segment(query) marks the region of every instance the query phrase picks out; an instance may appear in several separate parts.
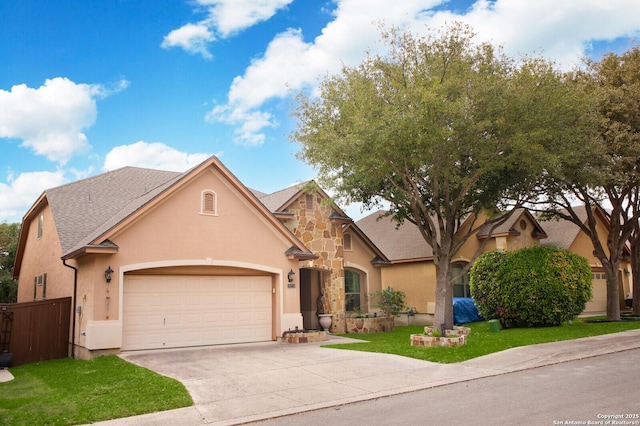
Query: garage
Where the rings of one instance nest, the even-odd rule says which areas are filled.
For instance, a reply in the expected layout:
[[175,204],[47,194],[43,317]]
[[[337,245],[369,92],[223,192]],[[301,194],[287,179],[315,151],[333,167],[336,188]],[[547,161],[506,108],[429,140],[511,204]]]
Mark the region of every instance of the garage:
[[123,301],[123,350],[137,350],[269,341],[273,340],[272,313],[272,279],[268,276],[215,276],[125,275]]
[[597,313],[606,312],[607,308],[607,300],[606,277],[604,272],[593,272],[592,287],[592,297],[591,301],[587,302],[586,307],[584,312]]

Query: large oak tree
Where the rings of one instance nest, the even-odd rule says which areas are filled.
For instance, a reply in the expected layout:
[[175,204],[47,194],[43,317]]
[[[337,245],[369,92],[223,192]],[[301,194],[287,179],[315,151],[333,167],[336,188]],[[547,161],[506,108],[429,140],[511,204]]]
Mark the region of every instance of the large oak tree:
[[556,162],[549,147],[576,142],[578,138],[575,126],[580,120],[578,96],[549,62],[540,58],[525,58],[515,62],[488,43],[476,43],[470,27],[455,23],[424,37],[393,30],[382,33],[389,49],[385,54],[369,54],[358,67],[343,67],[340,74],[326,77],[320,84],[318,96],[301,94],[293,115],[299,120],[291,138],[300,144],[299,157],[318,169],[320,183],[332,189],[343,202],[360,202],[370,207],[384,200],[390,205],[389,213],[397,222],[408,221],[415,224],[433,251],[437,274],[435,324],[449,329],[453,324],[453,281],[451,261],[463,244],[482,226],[497,224],[507,216],[491,214],[504,207],[504,201],[509,199],[512,209],[532,196],[530,191],[545,168],[553,168]]

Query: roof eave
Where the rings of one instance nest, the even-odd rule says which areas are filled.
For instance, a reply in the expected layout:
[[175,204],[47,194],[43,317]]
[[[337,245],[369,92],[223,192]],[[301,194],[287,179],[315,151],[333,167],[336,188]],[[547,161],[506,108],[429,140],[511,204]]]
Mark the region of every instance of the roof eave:
[[284,253],[288,260],[311,260],[318,259],[319,256],[311,252],[305,252],[294,246],[293,246]]
[[109,254],[116,254],[119,248],[116,246],[89,245],[88,245],[76,250],[63,256],[62,255],[62,260],[67,260],[81,257],[88,254],[96,254],[100,255]]

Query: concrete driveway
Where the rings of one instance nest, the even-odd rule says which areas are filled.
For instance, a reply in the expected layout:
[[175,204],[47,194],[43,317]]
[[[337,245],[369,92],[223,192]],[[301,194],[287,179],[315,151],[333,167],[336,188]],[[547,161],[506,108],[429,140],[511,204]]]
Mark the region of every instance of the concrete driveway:
[[[392,355],[322,348],[319,343],[291,344],[280,342],[170,350],[122,353],[123,359],[181,381],[192,395],[195,407],[175,411],[176,419],[167,418],[166,413],[162,416],[138,416],[133,424],[144,424],[141,417],[148,418],[148,424],[191,424],[218,423],[233,424],[378,397],[438,384],[449,383],[454,376],[459,381],[486,375],[473,368],[468,369],[443,365]],[[349,342],[354,340],[331,336],[329,343]],[[126,419],[119,419],[117,424],[123,425]]]
[[[439,364],[392,355],[323,348],[320,343],[292,344],[281,342],[123,353],[119,355],[124,359],[180,381],[186,386],[196,404],[192,407],[97,423],[102,426],[236,424],[349,403],[521,370],[640,347],[640,329],[617,334],[517,348],[455,364]],[[356,340],[330,336],[328,343],[352,342]]]

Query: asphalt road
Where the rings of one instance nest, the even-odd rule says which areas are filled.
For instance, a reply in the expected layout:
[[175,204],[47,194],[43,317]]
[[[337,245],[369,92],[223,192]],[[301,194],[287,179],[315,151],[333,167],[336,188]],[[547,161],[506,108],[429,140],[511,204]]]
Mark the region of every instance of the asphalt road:
[[256,424],[265,425],[426,425],[640,425],[640,349],[632,350],[465,382],[399,395],[268,420]]

